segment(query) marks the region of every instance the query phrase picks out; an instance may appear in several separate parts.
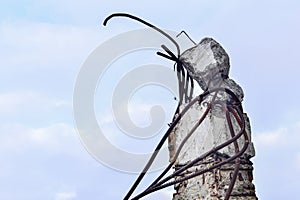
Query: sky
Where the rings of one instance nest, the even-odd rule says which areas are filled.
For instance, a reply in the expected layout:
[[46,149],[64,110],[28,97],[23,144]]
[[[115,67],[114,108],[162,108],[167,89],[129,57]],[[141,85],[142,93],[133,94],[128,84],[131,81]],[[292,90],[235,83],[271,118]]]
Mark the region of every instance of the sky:
[[[298,90],[300,69],[298,65],[300,38],[300,2],[295,0],[279,1],[275,0],[255,1],[240,1],[236,0],[220,1],[187,0],[183,2],[165,1],[104,1],[62,0],[44,1],[28,0],[20,1],[1,1],[0,12],[0,171],[0,199],[11,200],[77,200],[122,199],[138,174],[124,172],[120,169],[109,167],[107,163],[99,161],[91,152],[78,133],[73,106],[75,86],[83,65],[93,51],[106,41],[118,34],[145,27],[141,24],[125,19],[113,19],[107,27],[101,26],[105,17],[114,12],[124,12],[136,15],[162,28],[178,32],[185,30],[196,42],[209,35],[219,41],[229,54],[231,65],[230,76],[242,86],[245,93],[243,106],[251,120],[252,136],[256,150],[254,161],[254,181],[259,199],[297,199],[297,191],[300,186],[300,150],[298,149],[300,140],[300,119],[298,101],[300,95]],[[150,153],[159,139],[164,129],[154,136],[133,141],[121,132],[109,108],[111,91],[121,79],[123,74],[131,70],[131,60],[141,56],[137,53],[124,58],[123,67],[119,74],[115,75],[119,68],[107,72],[103,78],[104,83],[98,82],[95,107],[97,118],[110,142],[127,151],[137,153]],[[129,105],[130,117],[137,125],[144,126],[151,123],[150,108],[159,102],[164,108],[166,116],[165,125],[172,117],[175,105],[172,92],[144,87],[144,91],[132,96]],[[144,199],[171,199],[172,187],[149,196]],[[145,63],[160,62],[168,65],[172,69],[172,63],[163,61],[159,58],[150,58],[153,51],[146,52],[150,59]],[[158,173],[148,175],[138,191],[141,191]],[[104,150],[100,152],[112,157],[119,156]],[[143,60],[138,58],[138,66]],[[121,64],[116,61],[115,67]]]

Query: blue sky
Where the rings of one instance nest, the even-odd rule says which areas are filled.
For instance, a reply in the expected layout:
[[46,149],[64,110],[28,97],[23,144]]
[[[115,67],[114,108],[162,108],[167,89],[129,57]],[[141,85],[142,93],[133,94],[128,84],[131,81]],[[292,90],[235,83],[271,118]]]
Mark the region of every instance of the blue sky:
[[[258,198],[263,199],[297,199],[296,191],[300,186],[300,150],[298,149],[300,140],[300,109],[298,105],[300,78],[299,58],[300,34],[300,4],[297,0],[277,1],[240,1],[236,0],[222,1],[211,1],[187,0],[183,2],[163,2],[154,0],[146,2],[118,1],[72,1],[68,0],[38,1],[33,0],[23,1],[1,1],[0,12],[0,180],[0,199],[11,200],[68,200],[121,199],[137,175],[122,173],[107,167],[97,161],[86,151],[75,129],[72,105],[74,85],[82,64],[96,47],[111,37],[120,33],[144,27],[138,23],[124,19],[114,19],[107,28],[101,25],[104,18],[113,12],[128,12],[145,19],[162,28],[177,31],[185,30],[196,42],[207,36],[211,36],[221,43],[229,54],[231,59],[231,75],[243,88],[245,93],[244,108],[250,117],[257,156],[254,159],[254,175]],[[164,98],[144,96],[136,97],[133,112],[133,118],[142,124],[148,123],[148,118],[149,102],[161,101],[169,111],[168,95]],[[171,189],[152,195],[145,199],[170,199]],[[141,152],[149,152],[156,142],[149,142],[138,147]],[[117,128],[109,126],[107,135],[114,135]],[[144,182],[150,181],[152,174]]]

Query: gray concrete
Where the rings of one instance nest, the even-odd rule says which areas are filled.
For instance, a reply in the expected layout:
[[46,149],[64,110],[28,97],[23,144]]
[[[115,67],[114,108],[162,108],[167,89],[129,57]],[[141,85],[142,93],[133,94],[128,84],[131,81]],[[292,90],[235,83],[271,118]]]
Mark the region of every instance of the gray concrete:
[[[242,89],[238,84],[228,77],[230,68],[228,55],[222,47],[214,40],[210,38],[205,38],[196,46],[186,51],[180,56],[180,60],[185,63],[185,67],[193,78],[197,81],[203,90],[219,87],[227,88],[234,92],[241,102],[243,99],[243,93]],[[227,140],[231,139],[230,133],[224,112],[220,107],[216,106],[211,109],[202,123],[188,140],[181,151],[176,161],[175,166],[182,166]],[[222,166],[214,170],[175,185],[176,192],[172,200],[215,200],[224,199],[227,188],[228,189],[231,178],[233,172],[234,162]],[[255,189],[252,182],[253,178],[252,173],[253,168],[250,160],[255,154],[254,148],[251,139],[251,130],[249,120],[246,114],[243,115],[246,122],[246,131],[250,140],[250,144],[241,158],[241,163],[239,173],[234,187],[230,199],[235,200],[241,199],[246,200],[257,199],[255,193]],[[202,116],[213,97],[213,92],[203,102],[194,104],[191,108],[179,123],[169,137],[169,142],[170,160],[172,160],[178,148],[182,141],[196,123]],[[202,162],[186,171],[183,176],[186,176],[194,172],[212,165],[216,162],[224,159],[235,154],[234,144],[231,144],[220,150],[214,155],[207,158]],[[216,100],[227,101],[231,101],[233,97],[222,91],[216,96]],[[239,132],[240,127],[235,119],[231,116],[235,133]],[[244,141],[242,137],[238,141],[239,147],[242,148]],[[181,111],[187,104],[182,104],[180,108]]]

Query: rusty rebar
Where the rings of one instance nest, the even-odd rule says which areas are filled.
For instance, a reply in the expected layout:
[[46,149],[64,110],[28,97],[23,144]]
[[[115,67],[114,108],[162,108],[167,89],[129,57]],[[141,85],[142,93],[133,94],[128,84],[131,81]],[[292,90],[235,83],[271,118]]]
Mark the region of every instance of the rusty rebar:
[[[147,189],[132,199],[132,200],[136,200],[144,196],[153,192],[175,184],[203,174],[221,166],[230,162],[241,156],[246,150],[249,142],[247,134],[245,130],[245,120],[241,111],[239,103],[231,105],[226,104],[226,108],[228,107],[233,114],[240,125],[241,129],[236,136],[233,131],[231,139],[218,146],[182,167],[178,170],[176,170],[173,174],[158,182],[156,179],[155,184],[152,183]],[[244,134],[244,145],[241,151],[236,151],[235,155],[206,169],[201,170],[196,172],[195,173],[179,179],[167,183],[167,181],[179,175],[186,170],[205,158],[221,149],[230,144],[236,142],[238,138]],[[225,88],[221,88],[229,94],[233,96],[235,100],[239,100],[237,98],[231,90]],[[235,166],[235,170],[234,174],[238,174],[239,160]],[[233,178],[230,185],[233,188],[236,178],[237,177]],[[228,199],[231,193],[231,189],[227,192],[226,197]],[[209,93],[216,91],[221,90],[220,88],[214,88]],[[170,169],[169,165],[167,169]],[[230,120],[228,123],[232,121]],[[233,175],[236,176],[238,175]]]

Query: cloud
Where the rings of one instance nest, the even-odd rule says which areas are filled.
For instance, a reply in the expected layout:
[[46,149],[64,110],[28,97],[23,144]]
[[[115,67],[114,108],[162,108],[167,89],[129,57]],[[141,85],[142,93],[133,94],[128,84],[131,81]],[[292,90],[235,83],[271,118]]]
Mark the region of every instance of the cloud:
[[2,124],[0,127],[0,154],[2,153],[9,152],[9,154],[14,155],[15,153],[39,151],[46,153],[55,154],[62,154],[74,156],[80,156],[80,150],[82,151],[81,145],[73,127],[67,124],[61,123],[54,124],[44,127],[36,128],[28,127],[24,125],[20,124]]
[[256,147],[259,149],[266,150],[283,149],[290,150],[295,149],[298,145],[298,141],[300,141],[300,133],[299,135],[300,129],[300,122],[296,122],[286,127],[280,127],[277,129],[258,133],[253,135],[253,139]]
[[[300,152],[299,148],[300,134],[300,122],[296,122],[289,126],[283,127],[270,131],[263,132],[255,134],[253,136],[254,145],[256,149],[256,155],[254,158],[254,177],[257,190],[259,197],[263,199],[281,199],[283,198],[292,199],[296,198],[294,194],[289,192],[291,188],[298,188],[300,175],[299,171],[300,167]],[[278,183],[284,183],[289,182],[288,187],[278,187]],[[274,192],[274,188],[279,188]]]
[[55,200],[71,200],[76,198],[77,197],[77,193],[75,192],[60,192],[56,194]]
[[68,102],[64,100],[57,99],[52,97],[48,97],[44,95],[35,92],[29,91],[18,91],[14,92],[0,93],[0,117],[8,117],[17,116],[21,114],[26,114],[30,113],[52,111],[50,110],[64,107],[71,108],[71,102]]
[[20,67],[29,69],[39,67],[47,68],[52,67],[62,68],[63,67],[68,68],[76,63],[78,65],[77,61],[83,60],[86,56],[96,45],[100,39],[100,33],[88,28],[74,26],[36,22],[24,21],[18,20],[20,21],[12,21],[2,22],[0,25],[0,35],[1,39],[0,44],[6,49],[5,52],[1,53],[1,61],[3,67]]
[[259,133],[254,136],[254,141],[255,145],[259,148],[270,148],[287,144],[288,140],[287,136],[288,130],[287,128],[280,128],[280,129],[272,131],[265,132]]
[[[1,169],[0,176],[3,180],[0,184],[3,189],[0,193],[0,199],[23,199],[70,200],[77,197],[72,188],[77,187],[82,188],[84,184],[80,182],[86,179],[86,170],[94,168],[89,164],[97,162],[92,160],[82,146],[76,133],[71,125],[64,123],[55,123],[50,125],[37,127],[31,127],[28,125],[12,123],[0,123],[0,159],[3,164],[0,168]],[[39,188],[39,191],[33,191],[32,188]],[[90,172],[90,176],[95,175]],[[93,162],[88,163],[89,159]]]

